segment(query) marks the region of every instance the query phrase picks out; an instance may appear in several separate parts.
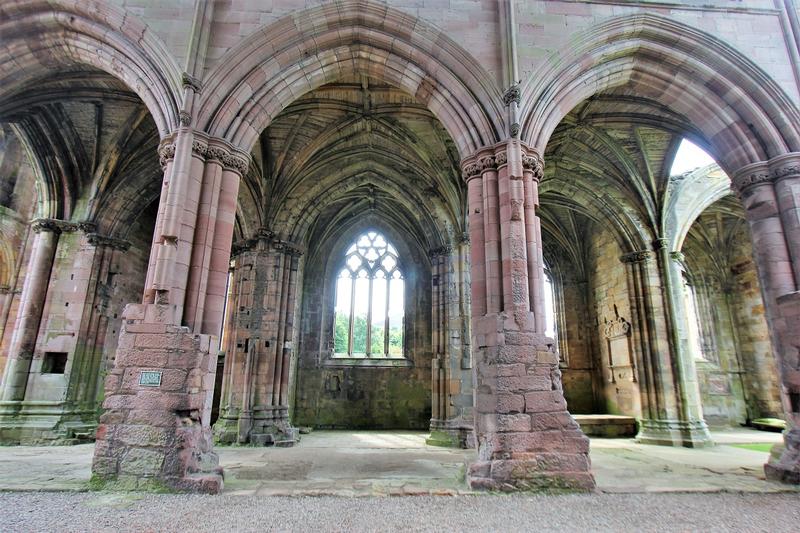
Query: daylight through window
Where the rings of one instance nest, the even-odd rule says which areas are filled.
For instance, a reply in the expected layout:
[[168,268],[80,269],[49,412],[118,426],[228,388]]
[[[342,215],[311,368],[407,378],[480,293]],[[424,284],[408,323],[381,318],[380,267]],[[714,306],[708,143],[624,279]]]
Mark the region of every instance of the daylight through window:
[[358,237],[345,253],[344,265],[337,277],[335,304],[334,352],[336,357],[370,358],[403,358],[404,280],[398,265],[398,252],[379,232],[371,231]]

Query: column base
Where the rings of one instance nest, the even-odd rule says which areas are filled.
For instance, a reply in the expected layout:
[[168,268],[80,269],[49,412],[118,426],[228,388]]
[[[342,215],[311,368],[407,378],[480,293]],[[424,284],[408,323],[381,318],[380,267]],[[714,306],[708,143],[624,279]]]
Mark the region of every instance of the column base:
[[511,316],[504,313],[473,319],[475,366],[475,429],[478,447],[478,460],[469,467],[467,481],[472,489],[498,491],[592,491],[597,487],[590,470],[589,440],[569,413],[563,393],[558,357],[553,348],[553,340],[533,332],[533,315],[527,312]]
[[703,420],[687,422],[675,420],[663,420],[641,419],[639,423],[639,430],[635,438],[636,442],[643,444],[648,444],[694,448],[712,447],[714,443],[707,426]]
[[476,447],[474,432],[473,426],[462,420],[449,420],[431,419],[430,429],[431,435],[426,441],[426,445],[465,449],[471,449]]
[[114,367],[106,381],[105,413],[100,417],[94,454],[92,483],[95,488],[107,487],[119,490],[166,490],[184,492],[219,493],[223,486],[222,470],[212,447],[212,437],[209,423],[216,366],[215,338],[207,335],[193,335],[186,327],[172,326],[171,307],[162,305],[128,305],[123,316],[125,324],[121,333]]
[[72,445],[91,442],[94,440],[98,414],[97,410],[77,410],[66,407],[63,402],[39,401],[8,401],[0,403],[0,445]]
[[273,407],[257,408],[253,411],[243,412],[237,409],[227,409],[214,426],[214,440],[221,444],[247,444],[259,446],[291,447],[299,442],[299,430],[291,425],[288,415],[288,407]]
[[784,483],[795,484],[800,484],[800,428],[794,428],[784,433],[784,443],[777,444],[772,448],[770,458],[764,468],[767,479]]

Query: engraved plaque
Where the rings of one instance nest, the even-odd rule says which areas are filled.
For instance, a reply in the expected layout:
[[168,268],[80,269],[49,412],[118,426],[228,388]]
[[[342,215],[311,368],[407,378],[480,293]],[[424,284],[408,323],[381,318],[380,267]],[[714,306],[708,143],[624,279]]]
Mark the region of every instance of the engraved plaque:
[[162,371],[141,371],[139,379],[139,385],[149,387],[160,387],[161,383],[162,375]]

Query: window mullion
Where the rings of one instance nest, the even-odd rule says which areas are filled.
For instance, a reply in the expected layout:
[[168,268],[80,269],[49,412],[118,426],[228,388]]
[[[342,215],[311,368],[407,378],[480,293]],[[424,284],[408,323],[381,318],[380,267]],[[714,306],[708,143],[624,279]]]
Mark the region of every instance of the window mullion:
[[384,342],[384,356],[387,357],[389,356],[390,322],[389,316],[390,304],[389,300],[390,296],[390,277],[388,273],[386,275],[386,285],[385,308]]
[[350,310],[349,317],[348,340],[348,348],[347,350],[348,356],[353,356],[353,343],[354,321],[355,296],[356,278],[351,275],[351,287]]
[[372,304],[373,282],[374,274],[370,276],[369,280],[368,299],[367,319],[366,338],[366,356],[369,357],[371,356],[371,341],[372,319]]

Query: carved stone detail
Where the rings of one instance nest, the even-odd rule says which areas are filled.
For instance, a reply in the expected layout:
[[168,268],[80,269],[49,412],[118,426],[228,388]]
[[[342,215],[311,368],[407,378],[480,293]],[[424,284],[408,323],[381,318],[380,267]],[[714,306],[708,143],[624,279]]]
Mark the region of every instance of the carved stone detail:
[[201,93],[203,88],[202,83],[199,79],[191,75],[186,72],[182,72],[182,84],[184,88],[188,88],[197,94]]
[[179,114],[179,122],[182,127],[187,127],[191,126],[192,118],[191,114],[185,111],[180,111]]
[[521,90],[520,83],[516,82],[509,87],[506,91],[503,96],[503,102],[505,106],[509,106],[512,102],[519,105],[521,101]]
[[73,232],[81,229],[81,225],[79,223],[75,223],[62,220],[46,218],[36,218],[31,223],[31,228],[36,233],[44,232],[63,233]]
[[772,182],[773,178],[769,171],[767,163],[755,163],[757,164],[748,165],[739,170],[732,178],[732,185],[740,194],[751,187]]
[[452,252],[452,246],[449,245],[445,245],[440,247],[429,250],[429,257],[434,258],[440,256],[449,256]]
[[473,178],[481,176],[482,167],[475,163],[471,163],[464,166],[462,170],[462,178],[468,181]]
[[527,155],[523,155],[522,160],[523,168],[532,171],[534,179],[538,181],[542,179],[543,175],[544,163],[542,159],[537,153],[532,153]]
[[89,243],[96,247],[109,247],[115,249],[115,250],[126,251],[130,248],[131,244],[129,241],[109,236],[101,235],[97,233],[87,233],[87,239]]
[[630,334],[631,328],[631,324],[622,317],[617,317],[605,323],[604,330],[604,336],[608,339],[612,339],[627,336]]
[[644,250],[642,251],[636,251],[624,254],[620,257],[620,261],[624,263],[634,263],[643,262],[648,260],[652,257],[653,253],[649,251]]
[[174,159],[175,155],[175,145],[172,141],[164,144],[158,149],[159,159],[160,164],[162,168],[165,168],[168,162]]

